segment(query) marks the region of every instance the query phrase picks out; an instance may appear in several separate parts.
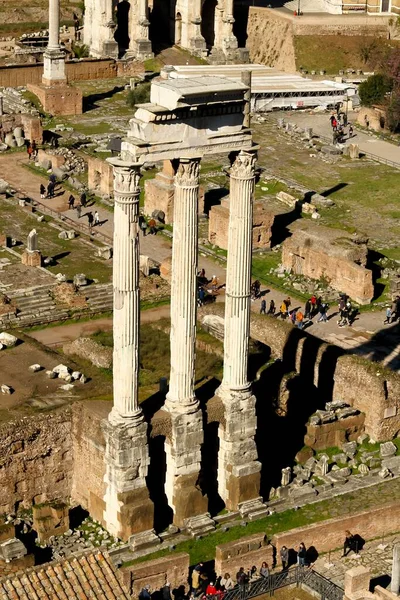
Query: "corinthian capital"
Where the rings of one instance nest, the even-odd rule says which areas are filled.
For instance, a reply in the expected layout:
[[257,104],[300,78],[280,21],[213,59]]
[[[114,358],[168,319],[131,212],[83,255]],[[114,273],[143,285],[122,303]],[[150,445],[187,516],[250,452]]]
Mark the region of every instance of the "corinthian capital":
[[230,173],[232,177],[240,179],[250,179],[254,178],[255,174],[256,154],[253,152],[249,152],[241,151],[238,155],[231,169]]
[[200,159],[181,159],[175,178],[175,181],[178,186],[185,187],[195,187],[199,185],[199,181]]
[[140,193],[140,189],[139,184],[141,175],[140,174],[140,165],[134,165],[125,166],[117,165],[119,166],[114,165],[113,174],[114,172],[114,190],[116,194],[129,195],[135,196]]

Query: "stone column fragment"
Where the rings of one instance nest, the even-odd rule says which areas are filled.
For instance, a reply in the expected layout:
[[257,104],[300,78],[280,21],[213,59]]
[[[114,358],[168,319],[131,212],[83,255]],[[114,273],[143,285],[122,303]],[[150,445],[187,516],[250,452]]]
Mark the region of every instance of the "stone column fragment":
[[390,589],[393,594],[399,595],[400,591],[400,543],[394,545],[393,552],[392,574],[391,579],[391,584]]
[[230,180],[230,208],[226,289],[223,381],[217,393],[223,402],[225,410],[225,425],[220,425],[219,431],[220,445],[218,474],[219,492],[228,509],[236,510],[239,504],[259,497],[260,472],[261,466],[257,459],[257,451],[254,438],[256,430],[255,398],[252,394],[250,384],[247,377],[250,324],[252,237],[253,202],[256,154],[241,151],[237,157],[231,169]]
[[192,0],[193,2],[191,22],[191,27],[190,27],[192,35],[190,37],[190,46],[191,50],[195,53],[202,54],[206,52],[206,42],[201,32],[201,21],[202,23],[201,12],[202,4],[201,0]]
[[201,464],[201,448],[203,441],[203,423],[202,416],[194,390],[197,292],[197,261],[199,170],[199,159],[181,160],[175,179],[174,218],[171,294],[171,362],[170,383],[165,405],[171,416],[172,425],[170,438],[166,443],[167,465],[166,492],[170,505],[174,512],[174,523],[178,526],[183,526],[188,518],[205,513],[207,504],[206,499],[202,494],[198,482]]
[[233,14],[234,2],[233,0],[225,0],[225,8],[223,20],[225,27],[223,43],[223,47],[224,51],[235,50],[238,48],[238,42],[236,37],[233,33],[233,25],[235,21]]
[[107,530],[117,537],[127,540],[132,535],[146,531],[153,537],[153,504],[150,500],[146,484],[149,460],[147,429],[138,401],[139,339],[140,315],[139,278],[139,229],[138,225],[140,165],[127,163],[116,158],[109,161],[114,166],[114,194],[115,198],[114,219],[114,245],[113,274],[114,308],[113,330],[114,342],[113,365],[113,407],[108,419],[103,424],[106,445],[105,456],[106,468],[105,481],[106,485],[104,519]]
[[136,0],[135,3],[131,2],[130,19],[130,35],[132,42],[131,49],[128,54],[133,54],[139,60],[146,60],[153,57],[152,46],[149,36],[149,29],[150,23],[148,17],[148,0]]

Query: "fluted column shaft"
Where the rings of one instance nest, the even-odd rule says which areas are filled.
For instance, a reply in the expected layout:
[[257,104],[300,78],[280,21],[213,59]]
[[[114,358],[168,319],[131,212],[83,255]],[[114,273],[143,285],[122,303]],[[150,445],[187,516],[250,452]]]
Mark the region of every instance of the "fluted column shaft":
[[56,49],[60,48],[59,39],[60,15],[60,0],[49,0],[49,34],[48,49]]
[[113,354],[113,383],[114,401],[111,418],[118,417],[139,417],[141,413],[138,402],[139,341],[140,319],[139,264],[139,232],[138,219],[139,215],[140,175],[140,165],[125,163],[117,159],[109,160],[114,168],[114,230],[113,251],[114,255],[113,284],[114,305],[113,324],[114,349]]
[[224,354],[224,370],[222,386],[222,390],[243,391],[251,388],[247,378],[248,358],[248,349],[250,326],[251,279],[252,244],[253,203],[256,158],[254,154],[241,151],[231,169],[230,178],[230,206],[226,290]]
[[189,160],[182,159],[180,163],[175,179],[174,216],[174,228],[172,262],[171,301],[171,363],[170,384],[166,404],[168,409],[177,412],[190,412],[197,409],[198,404],[194,392],[196,323],[197,291],[198,198],[199,190],[199,159]]

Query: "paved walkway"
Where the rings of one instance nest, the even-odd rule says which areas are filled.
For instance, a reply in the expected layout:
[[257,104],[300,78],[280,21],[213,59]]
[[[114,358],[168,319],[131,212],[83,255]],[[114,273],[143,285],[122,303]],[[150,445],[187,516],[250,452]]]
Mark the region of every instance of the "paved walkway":
[[[350,140],[346,138],[345,143],[359,143],[360,151],[373,154],[382,159],[394,162],[400,167],[400,147],[388,142],[379,140],[365,132],[354,129],[354,135]],[[312,127],[314,132],[318,135],[332,138],[332,131],[328,114],[310,114],[307,112],[296,112],[290,113],[286,112],[281,114],[285,119],[295,123],[301,127]],[[357,115],[351,112],[348,114],[349,122],[355,123]]]
[[[390,343],[385,335],[377,343],[374,339],[370,348],[367,342],[383,328],[384,311],[362,313],[356,319],[352,327],[338,328],[335,307],[331,308],[328,323],[315,323],[316,319],[307,324],[307,330],[320,338],[349,350],[353,350],[362,346],[362,353],[375,359],[386,360],[390,367],[396,370],[400,369],[400,353],[398,349],[398,334],[394,325],[390,327],[391,332]],[[55,199],[40,200],[39,188],[41,183],[47,184],[46,178],[31,172],[22,165],[27,162],[26,156],[21,154],[13,154],[0,156],[0,169],[6,176],[7,181],[16,189],[77,222],[87,224],[86,212],[98,210],[102,226],[98,229],[112,241],[113,231],[113,213],[107,208],[102,205],[91,206],[82,212],[82,216],[79,220],[76,211],[68,209],[68,199],[70,192],[63,189],[58,185]],[[171,255],[171,241],[166,236],[160,234],[154,235],[140,236],[140,250],[142,254],[147,255],[156,261],[161,262]],[[215,260],[199,252],[199,268],[204,268],[209,279],[215,274],[219,279],[222,285],[225,281],[225,264]],[[274,300],[277,307],[279,307],[285,294],[272,288],[264,289],[265,296],[268,306],[270,299]],[[260,307],[260,301],[252,303],[252,310],[258,312]],[[302,119],[314,119],[321,116],[313,116],[302,114]],[[293,302],[293,307],[302,307],[302,302]],[[223,290],[218,300],[223,301],[224,297]],[[327,115],[322,115],[325,122]],[[74,197],[79,198],[78,192]],[[97,234],[94,227],[94,236]]]

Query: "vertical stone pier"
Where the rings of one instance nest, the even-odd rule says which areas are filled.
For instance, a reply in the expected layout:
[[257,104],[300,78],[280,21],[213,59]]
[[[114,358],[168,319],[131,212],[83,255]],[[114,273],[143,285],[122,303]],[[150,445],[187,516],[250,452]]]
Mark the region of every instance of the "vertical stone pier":
[[222,384],[216,393],[223,401],[225,412],[225,423],[219,426],[219,438],[220,442],[218,472],[219,493],[228,510],[237,510],[240,504],[259,498],[261,464],[258,460],[255,438],[256,428],[255,398],[247,378],[250,323],[253,197],[254,193],[256,154],[242,151],[238,155],[231,169],[230,178],[230,206],[226,290],[224,350],[224,368]]
[[234,0],[225,0],[225,10],[223,20],[224,26],[223,51],[228,52],[231,50],[237,50],[238,46],[238,42],[236,37],[233,33],[233,25],[235,21],[233,14]]
[[115,198],[114,219],[114,248],[113,289],[114,295],[113,330],[114,342],[113,365],[113,407],[108,419],[103,424],[106,446],[105,458],[106,466],[105,482],[106,486],[104,517],[105,527],[114,535],[125,540],[138,533],[148,532],[150,538],[156,535],[152,532],[154,509],[146,485],[149,457],[147,426],[138,402],[139,343],[140,319],[139,274],[139,230],[138,223],[140,186],[140,165],[127,163],[117,159],[110,159],[114,172],[114,194]]
[[400,544],[398,543],[394,545],[393,552],[392,574],[391,579],[390,591],[398,596],[400,593]]
[[193,3],[191,23],[192,25],[192,35],[189,42],[191,50],[196,54],[203,55],[206,51],[206,42],[201,32],[201,21],[202,23],[201,14],[202,4],[201,0],[192,0]]
[[174,524],[179,527],[183,526],[188,518],[205,513],[207,509],[207,498],[202,494],[198,482],[201,465],[201,447],[203,443],[203,419],[194,391],[197,293],[197,251],[198,227],[199,159],[181,159],[175,178],[174,229],[172,263],[171,302],[171,367],[169,391],[166,398],[165,408],[170,412],[172,424],[171,439],[166,441],[167,466],[166,484],[165,488],[169,503],[174,513]]
[[51,85],[55,83],[66,83],[65,64],[65,53],[61,48],[59,39],[60,17],[60,0],[49,0],[49,36],[48,45],[44,53],[44,70],[42,80],[44,85]]
[[[135,23],[136,27],[136,32],[134,36],[135,48],[135,58],[138,60],[146,60],[153,57],[152,46],[149,36],[149,29],[150,23],[148,19],[148,0],[138,0],[138,8],[139,20]],[[134,16],[134,12],[131,8],[132,12],[132,16]]]

